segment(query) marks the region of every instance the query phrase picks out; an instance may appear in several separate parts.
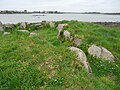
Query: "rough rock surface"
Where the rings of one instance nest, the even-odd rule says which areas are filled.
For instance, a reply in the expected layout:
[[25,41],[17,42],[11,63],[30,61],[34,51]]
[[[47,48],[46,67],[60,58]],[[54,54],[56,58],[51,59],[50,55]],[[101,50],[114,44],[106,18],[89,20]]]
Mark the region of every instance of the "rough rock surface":
[[81,42],[82,42],[81,39],[77,38],[74,38],[73,41],[73,46],[77,46],[76,47],[80,46]]
[[92,45],[92,46],[88,48],[88,53],[93,56],[99,58],[111,61],[115,62],[114,61],[115,57],[113,56],[111,52],[106,49],[107,48],[96,46],[97,45]]
[[18,27],[21,29],[25,29],[27,27],[27,23],[25,22],[21,22],[20,26]]
[[10,29],[14,28],[14,24],[5,24],[4,27],[5,25],[5,29]]
[[1,21],[0,22],[0,31],[4,31],[4,27]]
[[63,29],[65,27],[69,25],[67,24],[59,24],[57,28],[58,30],[58,36],[57,34],[58,39],[62,38],[63,36],[63,32],[64,34]]
[[65,38],[65,40],[70,40],[70,32],[66,30],[65,30],[63,34]]
[[77,60],[79,60],[83,65],[88,73],[92,73],[92,70],[88,62],[87,63],[87,58],[85,54],[81,49],[74,47],[69,47],[70,50],[74,52],[75,52],[75,53],[77,56]]

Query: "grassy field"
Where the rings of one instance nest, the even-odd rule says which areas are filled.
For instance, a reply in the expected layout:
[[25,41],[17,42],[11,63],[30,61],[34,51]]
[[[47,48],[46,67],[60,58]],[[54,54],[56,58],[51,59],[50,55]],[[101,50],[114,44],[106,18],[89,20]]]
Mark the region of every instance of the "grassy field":
[[[17,24],[15,29],[13,30],[5,30],[11,32],[11,33],[12,34],[4,36],[1,31],[0,34],[0,90],[120,90],[120,27],[107,27],[95,24],[83,22],[71,21],[63,21],[59,22],[55,22],[56,26],[60,23],[68,23],[69,27],[64,29],[69,31],[74,35],[79,38],[82,39],[82,43],[83,44],[78,47],[83,50],[86,54],[91,67],[93,71],[93,75],[88,75],[85,71],[80,62],[76,60],[76,57],[74,53],[70,52],[68,48],[71,44],[72,43],[66,42],[60,42],[57,38],[57,29],[55,28],[51,28],[47,25],[41,28],[31,27],[33,28],[27,28],[31,32],[35,32],[39,34],[40,35],[33,37],[29,37],[28,33],[23,33],[17,32]],[[93,57],[89,55],[87,51],[88,47],[93,44],[97,44],[96,45],[105,47],[106,48],[110,51],[112,52],[116,59],[114,63],[103,60],[98,59]]]

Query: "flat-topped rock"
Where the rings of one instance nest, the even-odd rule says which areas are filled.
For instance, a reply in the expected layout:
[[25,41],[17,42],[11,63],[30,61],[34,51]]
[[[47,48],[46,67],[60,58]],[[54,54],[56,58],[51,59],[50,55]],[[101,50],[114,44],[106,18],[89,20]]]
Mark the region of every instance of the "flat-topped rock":
[[29,31],[27,30],[17,30],[20,32],[29,33]]
[[77,57],[77,61],[78,60],[81,62],[88,73],[92,73],[92,70],[88,62],[87,63],[87,58],[85,54],[81,49],[74,47],[69,47],[69,49],[75,53]]
[[14,28],[14,24],[4,24],[4,26],[6,29],[10,29]]
[[114,61],[115,58],[112,53],[105,48],[103,47],[95,46],[97,45],[92,45],[92,46],[88,48],[88,53],[93,56],[99,58],[111,61],[115,62]]
[[38,36],[38,33],[32,32],[31,32],[29,36],[30,37]]
[[10,35],[10,32],[4,32],[3,35]]

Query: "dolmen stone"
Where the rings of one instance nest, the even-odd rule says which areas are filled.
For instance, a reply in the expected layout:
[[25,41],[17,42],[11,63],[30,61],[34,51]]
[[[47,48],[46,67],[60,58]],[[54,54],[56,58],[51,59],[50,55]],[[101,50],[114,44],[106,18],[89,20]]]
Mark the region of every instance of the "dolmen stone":
[[114,62],[115,57],[114,57],[112,53],[105,48],[104,47],[100,47],[95,45],[92,45],[92,46],[88,48],[88,53],[94,57],[100,58],[106,60]]
[[80,49],[76,47],[69,47],[70,50],[76,54],[77,58],[77,60],[79,60],[82,64],[88,73],[91,74],[92,72],[92,70],[87,60],[87,58],[84,52]]

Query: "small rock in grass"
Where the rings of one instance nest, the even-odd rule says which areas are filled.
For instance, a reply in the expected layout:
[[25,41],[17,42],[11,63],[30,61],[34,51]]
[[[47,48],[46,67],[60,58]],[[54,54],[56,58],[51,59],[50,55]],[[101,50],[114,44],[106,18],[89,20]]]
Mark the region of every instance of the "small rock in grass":
[[33,32],[31,32],[29,37],[33,37],[39,35],[37,33]]
[[17,30],[20,31],[18,32],[29,33],[29,31],[27,30]]
[[3,35],[10,35],[10,32],[4,32]]

